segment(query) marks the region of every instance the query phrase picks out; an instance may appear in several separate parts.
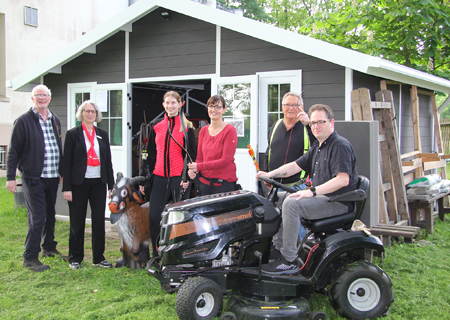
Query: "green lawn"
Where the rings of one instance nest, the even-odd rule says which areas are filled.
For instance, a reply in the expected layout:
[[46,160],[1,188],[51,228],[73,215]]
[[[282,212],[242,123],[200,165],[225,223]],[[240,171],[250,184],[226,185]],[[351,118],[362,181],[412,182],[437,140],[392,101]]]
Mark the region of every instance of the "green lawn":
[[[68,268],[68,264],[59,258],[46,258],[42,260],[52,268],[42,273],[31,272],[21,266],[24,240],[27,226],[26,214],[24,210],[14,211],[13,196],[5,189],[5,177],[0,182],[0,319],[177,319],[174,306],[176,295],[170,295],[161,290],[158,281],[147,275],[146,270],[134,271],[124,268],[120,269],[100,270],[90,266],[91,261],[86,259],[82,269],[74,271]],[[398,243],[391,248],[387,248],[386,257],[383,262],[377,262],[392,279],[396,296],[389,316],[385,319],[450,319],[450,223],[436,220],[435,233],[412,244]],[[327,297],[319,294],[314,294],[311,300],[314,310],[324,310],[330,319],[341,319],[329,305]],[[58,222],[56,228],[59,247],[63,252],[67,253],[69,227],[68,223]],[[113,262],[120,257],[118,240],[111,240],[107,247],[106,258]],[[85,242],[86,255],[90,250],[90,242]]]

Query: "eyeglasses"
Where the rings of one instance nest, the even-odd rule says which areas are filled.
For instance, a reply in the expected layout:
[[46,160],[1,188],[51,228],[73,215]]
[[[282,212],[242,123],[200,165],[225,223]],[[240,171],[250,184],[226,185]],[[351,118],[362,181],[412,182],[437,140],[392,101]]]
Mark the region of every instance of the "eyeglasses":
[[314,127],[316,124],[320,126],[322,126],[328,121],[330,120],[328,119],[326,120],[320,120],[316,122],[317,121],[310,121],[309,125],[310,127]]
[[46,98],[50,96],[49,94],[34,94],[35,97],[42,98]]
[[96,114],[96,110],[89,110],[83,109],[84,112],[90,114],[88,113],[92,114]]
[[224,108],[223,106],[219,105],[208,105],[207,108],[212,109],[221,110],[219,109]]
[[291,108],[297,108],[301,105],[297,104],[282,104],[282,106],[288,108],[288,109]]

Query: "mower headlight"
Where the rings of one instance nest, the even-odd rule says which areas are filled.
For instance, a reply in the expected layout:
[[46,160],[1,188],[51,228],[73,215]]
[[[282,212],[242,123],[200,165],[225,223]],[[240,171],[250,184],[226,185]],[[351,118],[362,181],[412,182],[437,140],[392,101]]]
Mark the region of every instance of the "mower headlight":
[[168,215],[168,219],[167,224],[170,225],[178,223],[184,220],[185,220],[186,216],[188,212],[184,211],[180,211],[174,210],[173,211],[169,211]]

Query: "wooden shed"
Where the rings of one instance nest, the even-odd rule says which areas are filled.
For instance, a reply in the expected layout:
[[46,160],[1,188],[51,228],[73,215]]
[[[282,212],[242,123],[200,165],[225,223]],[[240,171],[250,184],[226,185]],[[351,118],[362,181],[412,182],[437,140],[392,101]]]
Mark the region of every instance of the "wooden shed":
[[[368,87],[373,95],[380,90],[380,80],[388,80],[388,89],[393,91],[402,152],[413,148],[409,89],[414,85],[427,92],[439,91],[450,93],[450,81],[379,58],[364,54],[246,18],[242,16],[188,0],[140,0],[115,17],[78,39],[56,54],[6,83],[15,90],[28,91],[37,83],[45,83],[52,91],[53,97],[49,108],[59,116],[63,124],[63,133],[76,125],[75,114],[77,106],[88,98],[97,102],[103,110],[103,120],[99,125],[110,132],[114,169],[128,176],[134,175],[132,146],[139,139],[133,139],[143,122],[147,123],[163,111],[162,97],[166,90],[174,89],[184,93],[187,102],[186,113],[193,119],[208,119],[204,104],[212,94],[222,93],[229,102],[227,120],[239,126],[239,142],[236,154],[239,183],[246,189],[256,191],[255,169],[246,149],[248,143],[261,155],[267,148],[268,129],[281,115],[281,97],[285,91],[302,92],[306,109],[317,102],[331,105],[337,120],[352,120],[351,93],[354,88]],[[428,95],[420,95],[421,136],[423,152],[432,152],[434,147],[431,103]]]

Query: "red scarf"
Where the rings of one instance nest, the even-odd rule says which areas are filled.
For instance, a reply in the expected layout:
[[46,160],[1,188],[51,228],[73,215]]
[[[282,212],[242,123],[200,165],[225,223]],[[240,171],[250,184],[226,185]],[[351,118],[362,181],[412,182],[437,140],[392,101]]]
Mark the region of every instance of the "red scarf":
[[87,153],[87,165],[95,167],[100,165],[100,162],[95,151],[94,146],[95,132],[95,128],[93,125],[93,129],[92,134],[89,133],[84,123],[82,123],[82,127],[91,145]]

